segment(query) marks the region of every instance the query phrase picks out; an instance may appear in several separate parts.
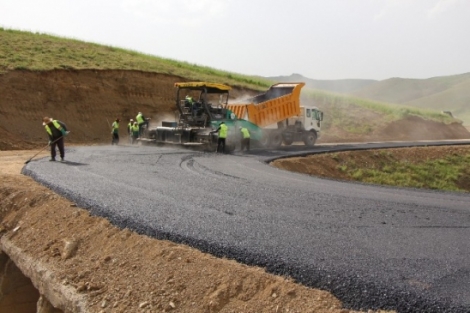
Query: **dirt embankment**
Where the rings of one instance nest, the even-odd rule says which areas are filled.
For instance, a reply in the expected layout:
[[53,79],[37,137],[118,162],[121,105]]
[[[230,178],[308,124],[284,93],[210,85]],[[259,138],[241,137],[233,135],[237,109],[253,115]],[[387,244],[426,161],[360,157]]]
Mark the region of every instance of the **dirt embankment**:
[[[126,133],[124,125],[140,111],[152,119],[151,123],[156,124],[165,119],[175,120],[174,83],[187,80],[177,76],[137,71],[107,70],[55,70],[46,72],[14,71],[0,75],[0,137],[0,150],[37,148],[46,143],[47,139],[42,123],[42,117],[51,116],[64,122],[72,132],[66,142],[91,144],[110,142],[110,124],[117,117],[122,119],[120,133],[123,137]],[[349,142],[354,141],[451,139],[470,138],[469,132],[460,124],[445,125],[415,117],[410,117],[378,128],[375,132],[367,136],[360,136],[346,132],[336,126],[324,130],[319,142]],[[230,92],[233,99],[256,92],[236,87]],[[373,117],[362,114],[358,118],[374,119]],[[325,119],[329,118],[327,113]]]
[[[126,134],[125,125],[141,111],[147,117],[153,118],[151,123],[158,123],[164,119],[174,120],[175,102],[174,82],[187,80],[177,76],[137,71],[105,70],[56,70],[47,72],[15,71],[0,75],[0,143],[0,150],[23,149],[37,147],[47,142],[47,137],[42,125],[42,117],[51,116],[64,122],[72,132],[66,141],[73,143],[110,143],[110,125],[116,117],[121,118],[121,126],[120,132],[122,136]],[[233,88],[232,97],[239,97],[250,91],[238,88]]]

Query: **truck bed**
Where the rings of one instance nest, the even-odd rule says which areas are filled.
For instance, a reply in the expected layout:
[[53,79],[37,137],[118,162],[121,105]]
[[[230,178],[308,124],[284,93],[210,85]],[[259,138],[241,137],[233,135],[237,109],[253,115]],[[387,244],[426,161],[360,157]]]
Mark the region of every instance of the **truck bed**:
[[240,103],[228,104],[228,109],[232,110],[238,117],[249,121],[260,127],[265,127],[277,123],[286,119],[300,114],[300,96],[301,88],[306,84],[302,83],[280,83],[272,86],[270,88],[267,92],[248,99]]

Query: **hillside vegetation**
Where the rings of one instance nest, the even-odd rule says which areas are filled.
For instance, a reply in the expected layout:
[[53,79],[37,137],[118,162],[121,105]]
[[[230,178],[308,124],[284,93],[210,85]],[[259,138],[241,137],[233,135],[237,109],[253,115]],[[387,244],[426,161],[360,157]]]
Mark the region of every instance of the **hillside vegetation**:
[[[421,109],[433,110],[440,112],[445,111],[449,111],[466,125],[470,125],[470,73],[456,75],[430,78],[428,79],[414,79],[392,78],[383,81],[360,79],[320,80],[306,78],[299,74],[293,74],[289,76],[268,77],[275,81],[283,81],[296,82],[301,81],[305,82],[307,87],[318,90],[353,96],[362,100],[366,99],[373,100],[374,103],[391,104],[397,104],[404,105],[397,108],[401,111],[406,110],[406,106]],[[421,115],[421,111],[411,110],[416,115]]]
[[0,74],[13,70],[35,70],[40,71],[58,69],[103,69],[138,70],[174,75],[196,80],[221,82],[231,85],[237,85],[262,90],[271,85],[272,82],[266,79],[237,74],[185,62],[168,59],[110,46],[53,36],[47,34],[35,33],[0,28]]
[[[275,82],[266,78],[250,76],[219,70],[208,67],[145,54],[125,49],[43,34],[20,31],[0,28],[0,75],[15,70],[47,71],[60,69],[65,70],[82,70],[89,69],[112,70],[134,70],[172,75],[191,80],[210,81],[223,83],[262,92]],[[330,126],[335,126],[347,132],[359,134],[370,134],[377,127],[392,121],[409,116],[418,116],[423,118],[446,123],[451,123],[456,121],[446,115],[439,112],[407,106],[400,106],[392,105],[379,101],[374,101],[304,87],[302,95],[304,101],[313,103],[325,112],[324,128],[326,132]],[[375,83],[374,81],[365,80],[353,82],[354,88]]]
[[396,103],[421,108],[425,108],[440,111],[451,111],[455,117],[463,121],[465,125],[470,125],[470,72],[465,74],[425,79],[414,79],[392,78],[369,85],[358,91],[354,92],[354,96],[390,103]]

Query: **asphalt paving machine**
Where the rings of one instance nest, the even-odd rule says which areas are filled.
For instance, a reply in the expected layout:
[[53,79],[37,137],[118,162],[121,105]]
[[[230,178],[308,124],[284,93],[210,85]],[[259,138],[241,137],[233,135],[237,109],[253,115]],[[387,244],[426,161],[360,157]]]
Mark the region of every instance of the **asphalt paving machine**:
[[315,107],[305,107],[300,105],[300,90],[305,83],[281,83],[271,86],[267,92],[251,98],[235,103],[229,103],[229,93],[231,87],[223,84],[206,82],[181,82],[175,84],[177,113],[175,121],[163,121],[161,126],[149,128],[146,137],[140,140],[161,143],[169,143],[187,146],[197,146],[211,150],[215,149],[217,142],[217,133],[211,132],[219,127],[222,120],[228,127],[228,135],[226,141],[226,150],[230,151],[235,149],[240,140],[240,127],[245,127],[249,130],[254,146],[277,148],[283,143],[288,145],[301,139],[307,146],[313,146],[320,131],[323,113]]

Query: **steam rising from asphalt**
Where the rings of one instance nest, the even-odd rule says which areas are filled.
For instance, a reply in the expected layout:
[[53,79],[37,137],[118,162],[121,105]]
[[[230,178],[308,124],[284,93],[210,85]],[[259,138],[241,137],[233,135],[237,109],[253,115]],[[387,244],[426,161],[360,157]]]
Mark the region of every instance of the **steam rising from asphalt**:
[[154,115],[150,121],[149,126],[150,127],[154,127],[161,126],[163,121],[170,122],[177,122],[178,120],[178,116],[176,113],[174,114],[169,113],[166,113],[162,114]]

